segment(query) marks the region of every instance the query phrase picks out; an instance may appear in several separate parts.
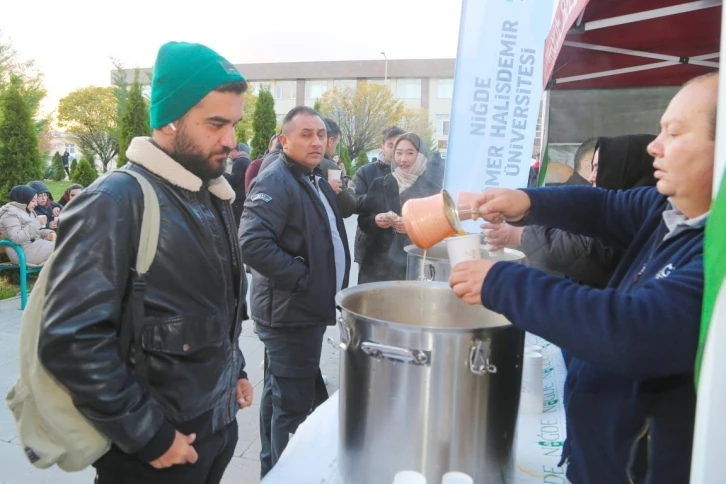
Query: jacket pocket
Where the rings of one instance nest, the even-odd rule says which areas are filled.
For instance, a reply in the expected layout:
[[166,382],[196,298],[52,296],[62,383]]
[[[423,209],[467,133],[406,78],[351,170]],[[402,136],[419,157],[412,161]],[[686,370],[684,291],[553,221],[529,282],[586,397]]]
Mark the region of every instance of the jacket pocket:
[[147,320],[142,337],[142,345],[146,358],[150,383],[160,397],[161,401],[165,408],[171,408],[176,417],[194,417],[213,404],[216,394],[222,390],[224,369],[228,358],[225,337],[229,325],[215,316],[185,317],[178,316],[161,320]]
[[222,344],[224,330],[215,316],[209,316],[197,318],[188,318],[179,316],[170,319],[166,319],[161,322],[148,321],[145,326],[142,341],[143,348],[147,351],[171,355],[182,356],[186,358],[194,359],[195,355],[206,350],[217,348]]
[[294,292],[279,288],[273,287],[271,289],[271,324],[290,322],[295,318],[295,314],[289,314],[289,309],[292,301],[295,296]]

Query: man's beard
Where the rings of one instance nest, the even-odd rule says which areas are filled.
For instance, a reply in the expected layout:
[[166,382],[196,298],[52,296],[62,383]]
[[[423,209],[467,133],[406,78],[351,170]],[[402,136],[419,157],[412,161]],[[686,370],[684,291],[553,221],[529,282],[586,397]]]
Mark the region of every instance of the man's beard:
[[[223,152],[205,155],[199,147],[195,145],[184,129],[183,123],[179,123],[177,131],[170,156],[187,170],[198,177],[205,182],[217,178],[223,174],[225,170],[227,158],[230,152],[230,149],[225,148]],[[212,160],[215,157],[220,157],[224,155],[223,162],[219,164]]]

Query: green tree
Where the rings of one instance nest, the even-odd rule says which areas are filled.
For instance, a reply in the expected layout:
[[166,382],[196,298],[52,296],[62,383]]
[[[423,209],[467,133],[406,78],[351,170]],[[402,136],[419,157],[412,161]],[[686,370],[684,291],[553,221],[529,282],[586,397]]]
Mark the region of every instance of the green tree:
[[381,133],[386,127],[399,124],[405,112],[405,104],[396,98],[388,86],[370,83],[361,83],[355,88],[348,86],[341,90],[336,88],[325,93],[321,99],[321,113],[335,120],[341,128],[341,142],[348,146],[351,158],[356,158],[361,151],[369,151],[379,145]]
[[83,187],[87,187],[93,183],[97,179],[98,175],[94,166],[90,163],[88,159],[83,158],[79,163],[72,177],[72,181],[83,186]]
[[344,166],[346,170],[346,174],[352,178],[356,172],[356,168],[349,154],[348,147],[342,146],[340,150],[340,159]]
[[116,117],[117,101],[112,87],[102,87],[90,86],[73,91],[67,96],[60,100],[58,112],[58,122],[61,127],[66,127],[78,142],[83,153],[96,156],[100,161],[104,172],[108,171],[108,165],[118,153],[118,145]]
[[64,179],[66,174],[65,171],[62,158],[59,152],[56,152],[52,158],[50,174],[50,179],[56,181],[60,181]]
[[320,99],[316,99],[315,103],[314,104],[314,109],[318,112],[320,113],[321,109],[321,104]]
[[151,136],[151,131],[149,117],[149,111],[146,99],[143,97],[141,85],[139,81],[139,72],[137,69],[135,73],[134,81],[128,93],[128,98],[126,104],[126,109],[122,117],[119,132],[119,148],[117,160],[117,166],[121,167],[127,163],[126,152],[132,139],[139,136]]
[[238,143],[243,143],[247,144],[249,139],[249,135],[247,129],[247,128],[244,124],[240,122],[235,128],[236,139]]
[[[43,161],[43,176],[42,178],[46,180],[51,179],[53,178],[54,172],[53,167],[51,163],[52,159],[51,161],[44,160],[46,161]],[[41,158],[42,160],[42,155]]]
[[93,156],[88,156],[85,158],[93,171],[93,174],[94,172],[96,179],[99,175],[97,164]]
[[17,185],[23,185],[32,180],[42,179],[43,171],[43,166],[38,147],[38,135],[32,117],[32,113],[30,108],[23,98],[21,93],[22,79],[15,77],[11,80],[10,86],[0,95],[0,110],[3,114],[0,124],[0,202],[7,203],[10,190]]
[[434,127],[429,117],[429,112],[424,108],[407,108],[404,113],[398,126],[405,131],[415,133],[420,136],[423,143],[431,153],[438,151],[438,144],[434,134],[435,132]]
[[120,126],[123,115],[126,109],[126,106],[129,94],[126,71],[122,62],[114,57],[110,57],[111,62],[115,68],[115,69],[112,75],[113,93],[117,101],[116,120],[117,126]]
[[255,114],[258,96],[254,93],[254,89],[251,83],[248,90],[245,94],[243,119],[236,125],[236,131],[237,141],[242,143],[249,144],[250,139],[250,135],[253,131],[254,112]]
[[274,106],[274,100],[270,91],[263,88],[260,92],[256,102],[252,125],[254,136],[251,147],[252,151],[251,155],[251,159],[255,159],[266,151],[270,138],[275,134],[276,122],[276,116]]
[[[47,127],[49,121],[48,117],[37,119],[41,102],[46,96],[43,77],[36,69],[34,61],[22,61],[9,40],[3,38],[2,30],[0,32],[0,95],[12,86],[13,82],[19,82],[21,94],[30,111],[32,119],[36,119],[34,125],[38,133]],[[0,110],[0,119],[3,114]]]
[[370,162],[366,151],[361,151],[357,156],[354,168],[355,170],[356,171],[362,167]]
[[74,157],[70,162],[70,166],[71,180],[73,177],[73,175],[77,168],[78,162]]

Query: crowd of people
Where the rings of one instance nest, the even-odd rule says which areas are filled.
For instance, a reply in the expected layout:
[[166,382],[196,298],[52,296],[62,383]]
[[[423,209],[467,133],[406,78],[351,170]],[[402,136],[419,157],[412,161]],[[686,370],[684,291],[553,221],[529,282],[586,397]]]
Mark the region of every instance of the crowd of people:
[[[254,397],[238,342],[243,321],[251,319],[264,346],[264,380],[260,407],[261,471],[263,478],[275,466],[298,427],[328,396],[319,365],[324,331],[336,323],[335,294],[348,286],[352,261],[360,263],[359,283],[405,279],[407,236],[400,209],[408,199],[436,194],[443,186],[444,162],[416,135],[391,126],[381,134],[381,158],[360,168],[351,181],[335,157],[340,136],[339,125],[306,106],[292,108],[261,158],[250,160],[248,147],[236,139],[234,125],[242,119],[246,80],[227,60],[205,46],[172,41],[160,48],[152,77],[150,119],[153,136],[131,140],[127,168],[149,179],[160,201],[161,221],[157,255],[145,281],[143,330],[127,359],[119,349],[119,330],[123,322],[136,251],[141,242],[142,194],[134,179],[112,172],[76,195],[63,211],[30,186],[13,189],[12,217],[30,220],[43,242],[42,230],[57,230],[56,260],[50,270],[38,356],[47,370],[72,396],[74,405],[114,445],[95,463],[97,484],[135,483],[218,484],[232,457],[238,434],[236,411],[250,407]],[[543,337],[564,349],[570,362],[566,387],[567,437],[562,456],[572,483],[687,483],[695,409],[693,377],[703,283],[702,238],[711,198],[718,75],[691,80],[673,99],[663,117],[660,134],[588,139],[576,153],[575,168],[562,186],[482,192],[478,201],[490,245],[519,248],[528,255],[529,265],[487,259],[462,263],[453,268],[450,283],[456,296],[505,315],[516,326]],[[63,223],[53,229],[37,221],[37,204]],[[349,247],[344,218],[359,216],[354,248]],[[251,274],[249,307],[246,271]]]
[[[20,185],[12,188],[9,195],[10,201],[0,208],[0,239],[9,240],[21,248],[27,265],[33,267],[42,267],[50,257],[54,248],[61,212],[65,205],[84,188],[80,185],[74,184],[68,187],[59,201],[55,202],[51,193],[46,184],[41,181],[32,181],[25,185]],[[5,252],[9,260],[14,264],[19,264],[19,254],[13,247],[8,247]]]

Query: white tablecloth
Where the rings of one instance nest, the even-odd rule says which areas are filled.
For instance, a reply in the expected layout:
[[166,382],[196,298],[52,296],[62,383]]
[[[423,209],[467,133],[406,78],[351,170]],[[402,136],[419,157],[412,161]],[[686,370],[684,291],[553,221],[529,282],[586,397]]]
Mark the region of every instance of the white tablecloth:
[[[541,414],[520,413],[518,421],[516,455],[516,484],[549,484],[566,483],[565,468],[557,468],[566,434],[563,401],[563,393],[566,369],[560,348],[528,333],[525,344],[534,344],[543,348],[543,365],[544,408]],[[339,404],[337,391],[301,425],[275,467],[263,480],[262,484],[345,484],[339,474],[337,456],[338,452]]]

